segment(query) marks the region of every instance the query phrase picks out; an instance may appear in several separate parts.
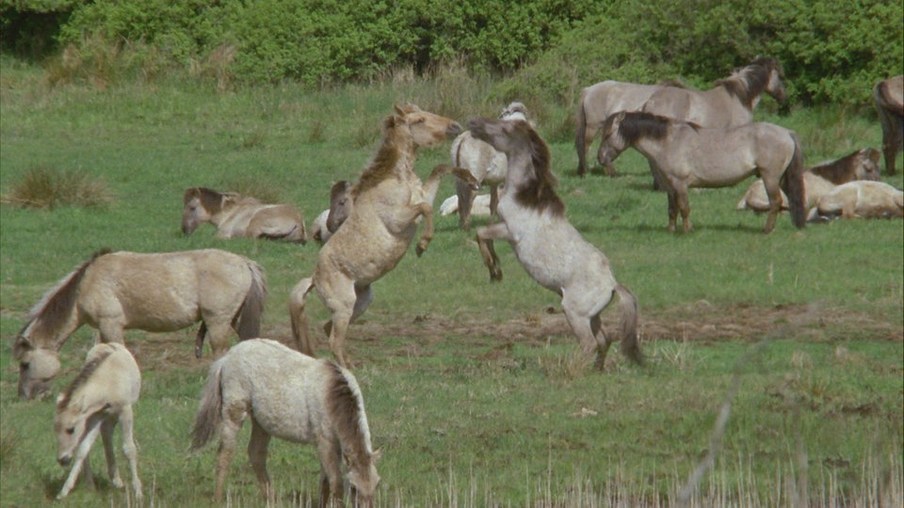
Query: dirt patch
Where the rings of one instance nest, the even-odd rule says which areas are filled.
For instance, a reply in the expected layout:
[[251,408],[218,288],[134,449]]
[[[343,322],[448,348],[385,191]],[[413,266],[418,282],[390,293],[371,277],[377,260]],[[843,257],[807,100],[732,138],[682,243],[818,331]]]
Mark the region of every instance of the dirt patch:
[[[880,321],[866,314],[814,304],[806,305],[781,305],[769,307],[747,305],[717,306],[703,300],[663,310],[642,312],[638,329],[641,342],[666,340],[702,343],[731,340],[736,341],[758,341],[765,338],[794,338],[799,340],[824,341],[851,339],[904,341],[904,324]],[[368,349],[376,343],[382,343],[381,355],[405,357],[421,357],[435,354],[437,344],[452,338],[462,349],[462,356],[505,356],[515,343],[543,346],[554,340],[570,340],[571,332],[561,308],[557,306],[502,322],[478,318],[464,318],[439,315],[402,315],[365,317],[350,328],[350,347],[367,344]],[[129,341],[144,368],[160,369],[177,368],[195,368],[210,363],[209,349],[201,361],[195,359],[192,351],[195,329],[188,329],[175,334],[151,334]],[[291,335],[288,323],[265,323],[263,335],[288,343]],[[620,317],[617,309],[605,313],[603,322],[607,330],[616,330]],[[327,349],[325,336],[318,326],[313,331],[320,341],[319,350]]]

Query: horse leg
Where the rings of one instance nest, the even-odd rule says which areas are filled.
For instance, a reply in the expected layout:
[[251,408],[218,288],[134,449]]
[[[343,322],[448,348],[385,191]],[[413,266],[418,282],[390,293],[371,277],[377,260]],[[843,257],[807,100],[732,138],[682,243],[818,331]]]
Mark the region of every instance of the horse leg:
[[251,435],[248,447],[248,451],[249,461],[257,478],[261,493],[264,498],[272,502],[274,499],[274,494],[271,488],[271,483],[267,472],[266,465],[269,444],[271,436],[257,421],[254,417],[251,418],[252,428]]
[[107,343],[115,343],[124,344],[123,333],[123,325],[119,319],[101,319],[98,325],[98,329],[100,336],[100,342]]
[[677,212],[678,214],[677,199],[676,192],[672,189],[667,189],[668,203],[668,213],[669,219],[667,228],[669,232],[675,232],[676,226]]
[[225,483],[226,478],[236,445],[237,434],[241,427],[245,414],[245,408],[243,404],[234,404],[229,407],[223,407],[224,416],[220,428],[220,442],[217,455],[215,500],[222,503]]
[[123,446],[123,451],[129,463],[133,491],[136,499],[142,499],[142,484],[138,475],[137,454],[137,447],[134,438],[134,420],[132,406],[125,406],[122,410],[119,419],[121,426]]
[[581,348],[584,354],[588,358],[596,352],[595,359],[595,364],[598,369],[602,370],[604,357],[601,357],[590,319],[584,313],[580,312],[575,309],[576,302],[571,301],[566,294],[562,300],[563,309],[567,320],[574,333],[577,337]]
[[321,465],[321,486],[319,507],[324,508],[329,505],[331,494],[335,499],[341,505],[343,495],[341,469],[342,454],[340,444],[338,440],[325,436],[318,437],[318,452]]
[[432,205],[422,202],[414,206],[416,210],[415,218],[416,217],[421,214],[424,218],[424,223],[421,237],[416,247],[416,254],[420,257],[426,250],[434,235],[433,212]]
[[773,231],[776,221],[781,209],[782,202],[779,182],[771,178],[762,178],[763,183],[768,197],[769,209],[765,226],[764,227],[764,233],[768,234]]
[[[329,332],[329,347],[340,365],[349,369],[349,365],[344,352],[344,345],[348,327],[355,314],[355,307],[358,302],[358,295],[352,282],[348,280],[348,284],[333,284],[331,293],[325,296],[324,301],[331,313],[331,318]],[[366,304],[362,304],[366,309]]]
[[200,359],[203,354],[203,347],[205,336],[207,332],[207,327],[203,320],[202,320],[196,336],[195,342],[195,346],[194,351],[196,359]]
[[607,353],[612,341],[607,339],[605,332],[602,327],[600,315],[599,313],[591,317],[590,322],[591,330],[597,342],[597,357],[595,365],[598,370],[604,370]]
[[490,214],[493,216],[497,216],[497,211],[499,199],[498,190],[498,184],[494,184],[490,186]]
[[108,475],[114,487],[118,488],[122,488],[124,484],[121,478],[116,464],[115,449],[113,443],[113,434],[118,418],[115,416],[111,416],[104,419],[101,424],[101,434],[107,465]]
[[87,472],[90,471],[90,466],[87,466],[87,458],[89,452],[101,429],[101,422],[97,421],[89,430],[77,448],[72,468],[63,486],[57,496],[58,500],[67,496],[74,486],[84,464],[86,469],[87,478],[91,476]]
[[485,264],[490,273],[491,281],[502,281],[502,272],[499,266],[499,259],[495,252],[493,245],[493,240],[510,240],[511,236],[507,226],[504,222],[500,222],[491,225],[482,227],[477,230],[476,239]]
[[232,327],[230,321],[220,321],[216,319],[206,318],[205,322],[209,323],[208,329],[209,331],[209,341],[213,354],[214,359],[220,358],[229,348],[229,339],[232,331]]
[[470,229],[470,216],[475,192],[471,188],[471,186],[460,179],[456,179],[456,194],[458,198],[458,204],[459,224],[460,228],[466,231]]
[[295,343],[295,348],[299,351],[309,356],[314,356],[314,350],[308,324],[305,308],[307,296],[314,286],[313,279],[309,277],[300,280],[293,289],[290,295],[289,302],[289,309],[292,333]]
[[694,230],[689,217],[690,211],[688,199],[688,190],[686,186],[682,186],[677,189],[676,201],[677,199],[677,205],[682,217],[683,227],[683,232],[687,233]]

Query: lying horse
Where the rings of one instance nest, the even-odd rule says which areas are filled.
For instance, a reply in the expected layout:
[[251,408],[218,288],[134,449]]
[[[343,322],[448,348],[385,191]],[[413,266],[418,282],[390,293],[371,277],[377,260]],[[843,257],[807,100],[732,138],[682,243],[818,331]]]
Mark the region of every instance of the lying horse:
[[840,216],[845,219],[854,218],[897,218],[904,217],[904,191],[897,189],[887,183],[872,181],[854,181],[839,186],[820,198],[810,213],[809,220],[817,220]]
[[189,236],[200,224],[211,223],[217,227],[218,237],[222,238],[245,237],[270,239],[304,243],[307,241],[302,213],[295,206],[286,204],[264,204],[251,197],[244,197],[235,193],[223,193],[204,187],[195,187],[185,190],[182,224],[182,232]]
[[[489,145],[472,137],[469,131],[464,131],[453,142],[451,148],[452,165],[467,169],[479,185],[486,184],[490,187],[490,214],[495,214],[498,200],[498,186],[504,182],[507,169],[506,155],[495,150]],[[456,181],[456,193],[458,200],[459,226],[466,231],[470,228],[470,221],[472,205],[475,198],[475,193],[470,182],[460,179]],[[499,119],[510,120],[517,119],[528,120],[526,107],[521,102],[511,102],[500,114]]]
[[[489,194],[477,194],[474,198],[471,204],[471,208],[470,215],[476,215],[487,216],[491,215],[490,207],[491,197]],[[440,213],[443,217],[459,211],[459,199],[457,195],[452,195],[441,203],[440,208]]]
[[[879,159],[881,155],[878,150],[871,148],[864,148],[839,159],[816,166],[807,170],[804,174],[804,184],[806,200],[805,206],[808,210],[815,206],[820,197],[828,193],[838,185],[852,181],[861,180],[878,181],[880,177],[879,172]],[[763,183],[760,178],[753,182],[737,205],[738,210],[750,209],[756,212],[765,212],[769,210],[769,203]],[[781,192],[782,210],[788,210],[788,199],[784,192]]]
[[636,298],[628,289],[615,280],[608,260],[602,252],[584,239],[565,217],[563,203],[554,190],[556,180],[550,169],[550,154],[546,144],[527,122],[474,119],[469,122],[469,129],[474,137],[490,144],[508,157],[508,170],[497,211],[502,222],[479,228],[476,236],[482,257],[490,273],[491,281],[501,281],[502,274],[492,240],[505,240],[510,243],[518,259],[533,279],[546,288],[560,295],[565,315],[585,354],[595,354],[596,366],[602,370],[610,342],[601,326],[600,315],[617,292],[623,307],[621,345],[623,353],[637,363],[642,362],[636,332],[638,316]]
[[764,232],[769,233],[773,230],[777,216],[781,208],[780,185],[789,197],[792,221],[797,228],[805,227],[804,193],[802,153],[797,135],[793,132],[773,124],[757,123],[726,129],[705,129],[693,124],[641,112],[613,114],[603,125],[603,140],[599,156],[601,161],[611,162],[623,151],[632,146],[648,159],[658,181],[663,183],[668,194],[669,210],[669,231],[674,231],[678,212],[682,215],[684,233],[693,229],[689,218],[688,187],[723,187],[733,185],[757,172],[764,182],[770,205]]
[[274,436],[288,441],[316,444],[321,465],[320,506],[327,506],[332,496],[341,503],[343,492],[341,465],[344,461],[348,466],[348,479],[353,491],[353,506],[371,506],[374,494],[380,479],[375,466],[381,452],[372,450],[370,433],[360,389],[354,375],[331,361],[311,358],[288,348],[276,341],[265,339],[252,339],[236,345],[224,356],[211,365],[192,433],[192,449],[203,447],[217,432],[221,438],[217,456],[215,499],[222,502],[226,476],[236,445],[237,435],[246,417],[251,416],[252,428],[248,450],[249,460],[256,475],[261,492],[266,499],[272,500],[274,496],[266,466],[269,441]]
[[330,207],[319,214],[317,218],[313,221],[311,229],[312,237],[317,241],[322,244],[326,242],[344,221],[349,215],[352,203],[350,193],[351,187],[351,183],[345,180],[342,180],[335,183],[331,186],[330,199]]
[[86,323],[97,329],[103,343],[123,343],[123,329],[139,329],[152,332],[176,331],[202,321],[196,344],[196,355],[201,355],[199,347],[208,329],[213,353],[218,356],[227,349],[230,329],[234,328],[241,339],[258,336],[266,291],[266,284],[262,270],[256,263],[242,256],[214,249],[181,252],[145,254],[141,253],[100,251],[63,278],[47,292],[29,314],[28,320],[15,339],[13,353],[19,368],[19,398],[30,399],[46,391],[48,383],[59,371],[59,351],[71,334]]
[[883,134],[883,151],[885,163],[886,174],[895,175],[895,159],[898,152],[904,149],[904,74],[878,82],[874,87],[873,96],[879,116]]
[[435,146],[461,131],[460,125],[450,119],[408,105],[404,107],[395,106],[395,112],[384,120],[382,145],[351,191],[353,205],[349,216],[319,252],[313,275],[300,281],[291,292],[289,305],[293,334],[299,350],[313,356],[313,347],[309,338],[305,307],[307,295],[314,288],[331,313],[331,321],[326,327],[332,352],[342,366],[349,365],[343,350],[349,324],[366,310],[373,298],[371,284],[393,269],[405,254],[417,230],[418,221],[423,217],[424,225],[415,251],[419,257],[427,248],[434,233],[432,204],[442,176],[451,172],[467,180],[471,174],[465,170],[444,165],[437,166],[424,185],[413,170],[418,148]]
[[137,450],[133,436],[133,417],[132,406],[139,398],[141,375],[135,359],[124,345],[99,343],[89,350],[82,370],[65,391],[57,399],[54,427],[58,444],[58,461],[63,467],[73,463],[67,478],[57,497],[61,500],[69,494],[81,473],[92,482],[90,468],[86,459],[98,435],[102,436],[109,476],[116,489],[124,486],[116,465],[113,435],[116,424],[121,422],[124,453],[129,461],[134,495],[139,501],[142,497],[142,487],[137,468]]

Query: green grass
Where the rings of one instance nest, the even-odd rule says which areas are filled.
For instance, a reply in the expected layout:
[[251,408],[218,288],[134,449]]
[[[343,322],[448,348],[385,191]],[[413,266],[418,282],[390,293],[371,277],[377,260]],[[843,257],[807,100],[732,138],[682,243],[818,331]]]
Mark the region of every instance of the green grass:
[[[380,506],[461,506],[559,504],[567,506],[674,504],[676,494],[708,449],[717,412],[736,374],[740,383],[714,471],[699,484],[697,503],[706,507],[720,500],[765,506],[790,505],[804,450],[810,499],[869,504],[870,495],[901,494],[904,331],[904,232],[901,221],[840,221],[796,231],[785,214],[771,235],[762,235],[763,217],[733,210],[745,187],[692,192],[690,202],[696,231],[685,236],[666,232],[666,196],[651,191],[645,160],[631,151],[618,159],[620,178],[576,177],[574,148],[566,137],[550,145],[569,219],[610,258],[616,277],[639,297],[645,368],[631,367],[614,351],[603,375],[585,369],[554,296],[528,278],[507,246],[498,245],[505,281],[491,285],[470,233],[458,231],[456,216],[437,218],[437,235],[424,257],[406,256],[396,269],[374,285],[376,299],[361,323],[351,328],[349,346],[366,401],[375,446],[382,447]],[[308,93],[290,84],[222,93],[182,81],[112,86],[103,91],[76,86],[48,88],[39,70],[0,58],[0,194],[7,194],[36,166],[80,172],[103,181],[115,199],[102,208],[25,209],[5,203],[0,209],[0,335],[9,341],[21,327],[29,309],[50,286],[101,247],[149,252],[218,247],[252,257],[266,269],[270,291],[263,332],[273,338],[288,338],[287,299],[289,289],[315,266],[317,247],[248,240],[218,240],[209,226],[185,238],[179,230],[183,189],[199,185],[226,190],[256,189],[300,206],[310,222],[327,204],[330,183],[358,176],[379,140],[379,122],[396,101],[411,101],[465,121],[471,115],[496,115],[503,104],[484,104],[474,92],[486,84],[451,74],[438,84],[414,79]],[[191,359],[192,329],[170,334],[126,333],[143,369],[144,383],[136,421],[145,496],[159,506],[207,506],[213,490],[213,449],[189,455],[187,437],[208,363]],[[0,352],[0,505],[41,505],[54,497],[66,474],[56,463],[51,401],[17,402],[16,370],[6,346]],[[878,121],[826,108],[761,117],[799,131],[809,165],[846,154],[858,147],[880,145]],[[283,504],[315,496],[319,468],[312,448],[273,441],[269,467]],[[106,484],[102,456],[95,450],[94,471],[101,479],[99,493],[77,488],[63,506],[126,504],[126,497]],[[239,505],[259,503],[246,458],[238,452],[230,479],[230,500]],[[64,372],[54,385],[57,391],[73,377],[94,335],[86,326],[63,349]],[[422,175],[449,157],[448,146],[421,154],[416,170]],[[567,109],[545,104],[550,131],[559,131]],[[310,306],[316,321],[327,316],[316,298]],[[453,194],[452,181],[445,181],[437,199]],[[738,366],[759,340],[766,344]],[[901,173],[884,181],[902,188]]]

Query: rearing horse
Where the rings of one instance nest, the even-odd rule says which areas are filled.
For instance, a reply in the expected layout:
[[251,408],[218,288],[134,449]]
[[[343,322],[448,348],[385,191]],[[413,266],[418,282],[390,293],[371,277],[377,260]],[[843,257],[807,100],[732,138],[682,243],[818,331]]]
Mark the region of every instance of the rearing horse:
[[393,269],[405,254],[416,232],[419,219],[423,218],[424,225],[416,250],[418,257],[426,250],[433,236],[433,202],[442,176],[448,173],[474,181],[467,170],[438,165],[424,185],[413,170],[418,148],[436,146],[461,132],[461,126],[453,120],[422,110],[412,104],[402,107],[396,106],[394,113],[384,120],[382,145],[351,191],[353,202],[349,216],[320,250],[312,277],[302,279],[291,292],[289,306],[293,333],[297,348],[304,353],[314,355],[305,314],[305,302],[308,294],[314,288],[331,313],[331,320],[326,326],[331,350],[341,365],[349,366],[344,350],[344,344],[349,324],[366,310],[373,298],[371,284]]

